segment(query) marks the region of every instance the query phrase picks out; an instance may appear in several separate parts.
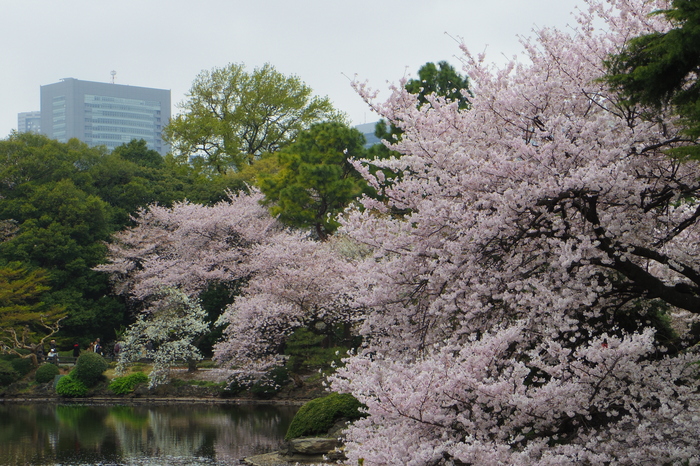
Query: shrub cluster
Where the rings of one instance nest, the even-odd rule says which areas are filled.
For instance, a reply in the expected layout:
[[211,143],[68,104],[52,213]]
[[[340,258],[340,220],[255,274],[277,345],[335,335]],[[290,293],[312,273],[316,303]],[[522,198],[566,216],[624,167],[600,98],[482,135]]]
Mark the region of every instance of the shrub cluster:
[[114,393],[118,395],[124,395],[133,392],[135,388],[138,384],[144,384],[149,382],[148,376],[141,372],[137,372],[124,376],[113,379],[108,388]]
[[285,438],[287,440],[300,437],[327,433],[337,421],[342,419],[353,420],[358,419],[365,416],[360,410],[363,405],[355,398],[349,394],[344,394],[332,393],[327,396],[312,400],[303,405],[296,414],[291,423]]
[[8,362],[11,366],[18,374],[18,379],[26,375],[34,369],[34,367],[31,359],[26,357],[22,357],[16,354],[0,354],[0,360]]
[[52,381],[57,374],[58,376],[60,372],[58,368],[55,364],[48,363],[46,364],[40,365],[35,374],[35,381],[39,383],[47,383]]
[[88,391],[88,387],[84,383],[79,380],[75,379],[70,375],[60,378],[57,384],[56,389],[57,394],[68,397],[81,397],[86,395]]
[[0,360],[0,386],[8,385],[16,381],[20,378],[20,374],[15,370],[10,362],[5,360]]
[[23,358],[19,356],[13,355],[15,356],[9,360],[14,370],[18,372],[20,377],[24,376],[31,372],[34,368],[32,360],[29,358]]
[[96,353],[90,352],[85,352],[79,356],[76,362],[75,368],[71,371],[70,376],[74,379],[81,382],[87,387],[93,387],[103,379],[103,373],[107,370],[109,366],[102,356]]

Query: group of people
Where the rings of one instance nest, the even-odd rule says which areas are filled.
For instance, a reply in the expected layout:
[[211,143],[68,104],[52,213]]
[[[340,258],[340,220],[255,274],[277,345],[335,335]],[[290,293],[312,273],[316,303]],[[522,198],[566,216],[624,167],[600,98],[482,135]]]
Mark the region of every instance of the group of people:
[[[94,342],[90,343],[90,344],[87,348],[88,353],[89,352],[94,352],[98,354],[102,355],[103,351],[102,344],[101,346],[100,338],[97,338]],[[74,356],[78,357],[75,354],[75,344],[74,346]],[[78,348],[78,356],[79,354],[79,346]]]
[[[46,361],[50,363],[59,364],[59,358],[57,346],[55,340],[51,340],[49,353],[46,356]],[[100,338],[98,338],[87,347],[87,351],[96,353],[102,355],[103,353],[103,349]],[[73,348],[73,356],[76,360],[80,355],[81,351],[79,343],[74,343]],[[44,355],[44,349],[41,344],[36,351],[36,355],[39,362],[43,361]],[[114,351],[118,351],[116,347]]]

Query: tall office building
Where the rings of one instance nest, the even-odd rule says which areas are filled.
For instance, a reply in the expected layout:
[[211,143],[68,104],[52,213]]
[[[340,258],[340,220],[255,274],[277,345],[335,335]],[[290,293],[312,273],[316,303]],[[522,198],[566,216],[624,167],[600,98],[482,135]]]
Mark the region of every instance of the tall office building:
[[22,112],[18,114],[18,132],[31,132],[40,133],[41,119],[41,112],[37,111],[31,112]]
[[77,138],[92,146],[104,145],[110,150],[133,139],[144,139],[149,149],[157,150],[161,155],[165,155],[169,149],[162,138],[162,129],[169,121],[171,114],[171,101],[170,90],[157,89],[77,80],[73,78],[66,78],[57,83],[41,86],[41,132],[51,138],[64,142],[71,138]]

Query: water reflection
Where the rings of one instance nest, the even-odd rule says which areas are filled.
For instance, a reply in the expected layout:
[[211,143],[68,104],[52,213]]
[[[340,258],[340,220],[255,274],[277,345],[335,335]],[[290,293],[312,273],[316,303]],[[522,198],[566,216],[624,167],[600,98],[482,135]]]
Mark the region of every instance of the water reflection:
[[297,408],[284,406],[223,404],[219,405],[119,406],[60,405],[40,404],[0,404],[0,465],[57,465],[116,464],[142,465],[171,464],[231,464],[244,457],[277,449]]

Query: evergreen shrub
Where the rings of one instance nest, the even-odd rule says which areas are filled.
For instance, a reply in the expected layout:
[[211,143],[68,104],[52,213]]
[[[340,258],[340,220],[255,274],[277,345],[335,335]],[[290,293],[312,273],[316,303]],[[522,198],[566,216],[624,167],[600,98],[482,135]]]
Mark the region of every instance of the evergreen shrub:
[[55,364],[48,363],[40,365],[35,374],[35,381],[42,384],[47,383],[53,381],[53,380],[57,374],[58,376],[60,372],[58,368]]
[[31,358],[24,358],[17,356],[9,361],[16,372],[20,373],[19,374],[21,378],[31,372],[33,368],[33,364]]
[[138,384],[143,384],[148,383],[149,379],[148,376],[141,372],[137,372],[122,377],[118,377],[112,380],[112,381],[109,385],[109,389],[114,393],[118,395],[124,395],[133,392],[135,388]]
[[84,383],[79,380],[73,378],[73,377],[69,375],[60,378],[56,386],[56,390],[57,394],[67,397],[81,397],[86,395],[88,391],[88,387]]
[[106,360],[99,354],[92,352],[85,352],[78,357],[75,367],[70,374],[72,378],[81,382],[87,387],[93,387],[103,379],[103,373],[107,370],[109,366]]
[[13,367],[11,363],[5,360],[0,360],[0,386],[5,386],[17,381],[20,377],[20,375]]
[[327,433],[338,420],[345,419],[349,421],[358,419],[365,416],[360,410],[363,406],[356,398],[349,394],[344,394],[332,393],[327,396],[315,399],[308,402],[301,407],[294,417],[288,429],[285,440],[302,437]]

